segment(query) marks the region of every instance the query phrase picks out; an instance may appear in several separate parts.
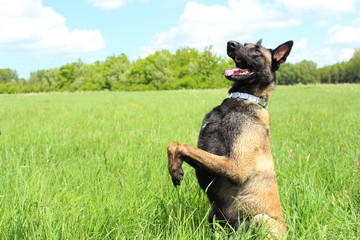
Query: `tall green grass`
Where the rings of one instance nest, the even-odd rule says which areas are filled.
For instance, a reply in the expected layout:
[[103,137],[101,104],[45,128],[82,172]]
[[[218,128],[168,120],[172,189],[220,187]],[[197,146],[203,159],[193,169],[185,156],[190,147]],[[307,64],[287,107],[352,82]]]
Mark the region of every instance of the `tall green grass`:
[[[180,187],[174,189],[167,171],[166,145],[172,141],[184,142],[195,145],[203,116],[227,96],[226,90],[196,90],[192,91],[62,93],[15,95],[0,95],[0,239],[206,239],[213,238],[226,239],[226,234],[221,231],[213,235],[207,223],[207,215],[210,207],[205,195],[198,186],[193,169],[185,164],[185,179]],[[360,141],[360,85],[323,85],[309,86],[277,87],[268,109],[271,116],[271,144],[275,162],[282,203],[289,231],[289,239],[358,239],[360,235],[359,211],[360,207],[359,157]],[[247,240],[256,233],[237,234]]]

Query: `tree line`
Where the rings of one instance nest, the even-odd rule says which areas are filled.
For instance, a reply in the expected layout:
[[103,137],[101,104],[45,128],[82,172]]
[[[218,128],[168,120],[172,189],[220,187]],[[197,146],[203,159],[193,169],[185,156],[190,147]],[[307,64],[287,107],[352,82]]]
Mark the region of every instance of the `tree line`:
[[[19,78],[16,71],[8,68],[0,69],[0,93],[22,93],[33,92],[66,91],[111,90],[159,90],[182,89],[202,89],[230,87],[231,83],[224,76],[224,70],[235,66],[233,61],[229,58],[216,55],[209,46],[202,51],[192,48],[179,48],[175,53],[165,50],[158,51],[144,58],[131,62],[125,54],[109,57],[104,61],[97,61],[91,64],[86,64],[82,60],[64,65],[58,68],[37,71],[31,73],[29,79]],[[319,68],[314,62],[306,60],[295,64],[285,63],[277,73],[277,82],[282,85],[328,83],[360,83],[360,49],[356,49],[353,56],[349,61]]]

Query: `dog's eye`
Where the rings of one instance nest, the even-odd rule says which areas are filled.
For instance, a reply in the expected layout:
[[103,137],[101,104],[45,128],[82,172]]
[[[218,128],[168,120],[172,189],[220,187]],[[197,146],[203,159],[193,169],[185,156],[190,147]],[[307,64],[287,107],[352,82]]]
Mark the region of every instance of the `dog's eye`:
[[261,52],[260,48],[256,47],[254,48],[256,52],[261,53]]

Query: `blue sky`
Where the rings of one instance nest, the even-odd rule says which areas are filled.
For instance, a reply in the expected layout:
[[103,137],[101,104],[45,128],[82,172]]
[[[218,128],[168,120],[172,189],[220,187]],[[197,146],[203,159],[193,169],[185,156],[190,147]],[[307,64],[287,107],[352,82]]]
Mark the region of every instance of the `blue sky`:
[[360,1],[355,0],[209,0],[33,0],[0,0],[0,68],[10,68],[16,70],[20,77],[29,78],[30,73],[42,69],[54,68],[81,59],[88,64],[98,60],[103,61],[109,56],[125,53],[131,60],[145,57],[157,50],[166,49],[172,51],[187,46],[201,49],[212,44],[215,52],[220,55],[226,56],[226,41],[237,40],[241,42],[255,42],[262,37],[264,46],[273,48],[288,40],[294,40],[295,44],[288,61],[295,63],[305,59],[313,61],[322,66],[349,60],[355,48],[360,48]]

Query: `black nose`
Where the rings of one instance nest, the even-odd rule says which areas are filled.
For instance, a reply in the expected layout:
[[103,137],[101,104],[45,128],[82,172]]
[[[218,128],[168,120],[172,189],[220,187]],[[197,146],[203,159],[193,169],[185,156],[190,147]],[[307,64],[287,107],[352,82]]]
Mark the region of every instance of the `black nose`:
[[233,50],[237,48],[239,48],[237,47],[241,44],[239,42],[235,41],[229,41],[227,44],[228,48],[233,49]]

